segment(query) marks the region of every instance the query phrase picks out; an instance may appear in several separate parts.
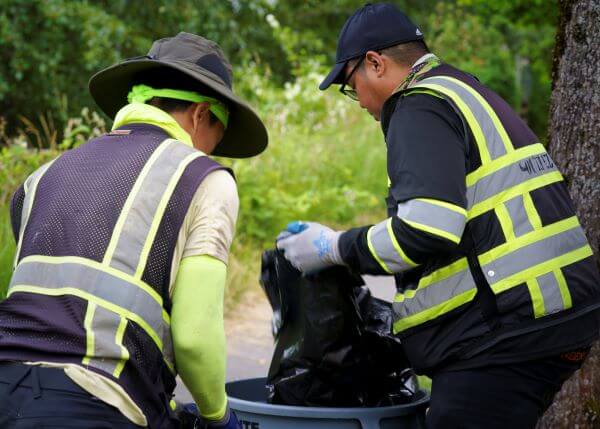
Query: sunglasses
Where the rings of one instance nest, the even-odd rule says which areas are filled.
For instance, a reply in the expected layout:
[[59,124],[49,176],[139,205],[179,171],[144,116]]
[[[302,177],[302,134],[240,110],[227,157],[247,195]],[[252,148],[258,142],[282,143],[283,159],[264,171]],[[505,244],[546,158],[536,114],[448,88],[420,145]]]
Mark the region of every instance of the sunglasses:
[[347,76],[339,90],[343,94],[356,102],[358,100],[358,96],[356,90],[349,86],[348,83],[352,76],[355,72],[360,66],[364,60],[366,56],[362,56],[352,69],[348,76]]

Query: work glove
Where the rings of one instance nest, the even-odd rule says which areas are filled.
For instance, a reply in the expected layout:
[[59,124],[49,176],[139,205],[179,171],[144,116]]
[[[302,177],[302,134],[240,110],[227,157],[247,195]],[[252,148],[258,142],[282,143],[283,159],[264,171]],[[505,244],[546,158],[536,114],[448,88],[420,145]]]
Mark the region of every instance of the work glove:
[[342,232],[335,231],[328,227],[318,223],[312,222],[302,222],[299,221],[288,224],[287,229],[278,235],[277,242],[277,248],[283,251],[286,258],[291,264],[303,273],[310,274],[318,271],[329,266],[343,264],[343,261],[339,254],[338,241]]

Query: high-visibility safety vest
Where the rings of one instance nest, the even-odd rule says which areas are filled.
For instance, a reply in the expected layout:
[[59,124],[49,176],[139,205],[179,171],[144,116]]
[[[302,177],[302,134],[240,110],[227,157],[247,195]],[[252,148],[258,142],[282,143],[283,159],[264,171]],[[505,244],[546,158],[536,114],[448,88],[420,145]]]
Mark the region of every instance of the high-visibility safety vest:
[[[490,345],[506,338],[562,322],[598,308],[600,300],[600,281],[589,244],[575,214],[561,174],[543,146],[531,131],[503,100],[472,77],[448,65],[444,64],[424,74],[420,80],[393,96],[406,97],[416,93],[426,93],[447,100],[463,121],[467,138],[466,211],[458,210],[456,206],[433,200],[417,199],[410,201],[411,207],[402,202],[388,200],[390,217],[403,210],[401,218],[435,228],[435,235],[440,235],[460,244],[455,254],[442,256],[404,274],[393,306],[395,317],[394,332],[402,338],[409,358],[418,369],[426,370],[484,344]],[[407,257],[403,262],[408,269],[414,266]]]
[[163,130],[152,125],[132,124],[86,143],[36,170],[27,180],[16,204],[23,207],[16,215],[21,218],[14,270],[6,300],[0,304],[0,360],[75,363],[117,382],[145,414],[150,428],[171,427],[169,404],[175,384],[175,365],[170,329],[170,307],[169,290],[171,263],[178,234],[195,191],[207,174],[222,167],[190,146],[170,138]]

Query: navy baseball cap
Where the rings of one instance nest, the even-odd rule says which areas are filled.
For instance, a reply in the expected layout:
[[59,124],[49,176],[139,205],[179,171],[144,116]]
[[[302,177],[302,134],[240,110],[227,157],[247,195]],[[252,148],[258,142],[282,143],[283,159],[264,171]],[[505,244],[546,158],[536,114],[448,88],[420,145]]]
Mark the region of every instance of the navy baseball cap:
[[423,39],[423,35],[420,29],[394,5],[389,3],[377,3],[375,4],[367,4],[359,9],[346,21],[339,35],[336,56],[336,63],[328,75],[319,86],[320,90],[325,90],[332,84],[342,84],[344,80],[344,69],[349,60],[360,56],[371,50],[375,51],[399,44]]

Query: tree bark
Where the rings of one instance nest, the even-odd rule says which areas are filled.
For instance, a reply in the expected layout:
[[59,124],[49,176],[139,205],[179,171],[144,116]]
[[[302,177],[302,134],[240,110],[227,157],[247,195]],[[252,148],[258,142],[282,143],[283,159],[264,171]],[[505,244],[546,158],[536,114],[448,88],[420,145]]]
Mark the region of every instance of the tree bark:
[[[564,175],[579,217],[594,251],[595,258],[599,263],[600,237],[600,6],[600,0],[558,0],[561,13],[554,54],[553,89],[551,101],[549,125],[549,148],[552,156]],[[596,343],[581,370],[577,372],[567,381],[549,409],[538,424],[538,428],[600,428],[600,345]]]

